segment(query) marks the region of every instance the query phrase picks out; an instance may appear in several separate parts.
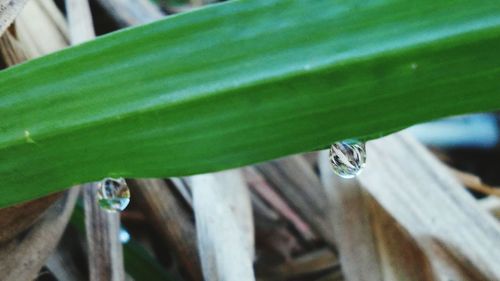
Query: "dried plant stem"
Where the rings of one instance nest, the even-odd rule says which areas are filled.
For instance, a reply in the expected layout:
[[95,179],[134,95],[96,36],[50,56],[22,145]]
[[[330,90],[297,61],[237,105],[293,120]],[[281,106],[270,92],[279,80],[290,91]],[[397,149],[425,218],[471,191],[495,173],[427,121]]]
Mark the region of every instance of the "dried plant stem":
[[199,252],[205,280],[210,281],[227,280],[250,281],[255,280],[252,264],[253,260],[253,228],[249,194],[240,172],[236,170],[194,176],[190,178],[193,194],[193,206],[195,213]]
[[97,187],[95,183],[84,185],[83,191],[85,211],[85,219],[86,235],[88,246],[88,251],[89,273],[91,281],[123,281],[125,277],[123,261],[123,251],[122,246],[119,240],[120,222],[118,213],[113,213],[102,210],[97,204],[96,191]]
[[65,0],[69,27],[70,39],[72,45],[74,45],[93,39],[95,36],[90,8],[87,0]]
[[7,66],[11,66],[22,62],[28,59],[28,57],[23,48],[21,44],[11,31],[7,30],[0,38],[0,52]]
[[273,186],[295,211],[300,215],[302,219],[308,223],[316,234],[325,240],[332,249],[335,248],[334,236],[332,232],[333,227],[325,212],[328,207],[328,201],[326,198],[326,194],[317,175],[306,160],[301,156],[294,156],[259,164],[255,166],[268,182]]
[[481,178],[473,174],[461,171],[454,168],[449,167],[450,171],[456,176],[459,181],[463,183],[466,187],[472,190],[485,194],[500,197],[500,188],[496,187],[490,186],[482,182]]
[[131,187],[136,187],[133,190],[138,200],[148,219],[173,253],[175,257],[188,279],[192,281],[202,281],[202,276],[201,267],[196,246],[196,235],[195,228],[189,213],[183,207],[181,203],[175,196],[173,191],[174,187],[167,185],[164,180],[156,179],[138,179],[130,181]]
[[373,227],[371,222],[369,209],[366,203],[366,193],[361,187],[358,182],[354,180],[341,178],[332,172],[328,155],[328,151],[321,151],[319,159],[319,167],[321,176],[321,180],[329,201],[329,207],[325,211],[334,226],[332,230],[334,234],[339,253],[342,266],[342,270],[347,280],[352,281],[361,281],[365,280],[376,281],[380,281],[384,280],[381,269],[379,265],[379,256]]
[[34,280],[39,271],[44,264],[47,258],[52,252],[56,246],[68,222],[74,207],[79,190],[75,188],[65,193],[63,197],[48,209],[42,219],[35,224],[24,236],[20,236],[9,242],[1,245],[0,250],[0,263],[1,281]]
[[3,33],[9,26],[12,23],[16,17],[21,11],[24,5],[27,1],[28,0],[0,0],[0,35],[4,34]]
[[131,1],[113,0],[97,0],[108,12],[117,22],[120,26],[128,26],[142,24],[157,20],[163,17],[163,14],[157,6],[148,0],[135,0]]
[[[381,231],[396,223],[410,236],[417,247],[425,256],[436,280],[500,280],[500,270],[495,261],[500,259],[500,251],[492,251],[491,246],[500,244],[500,226],[496,220],[484,210],[470,194],[465,191],[447,167],[442,164],[421,145],[411,137],[401,134],[396,134],[368,143],[367,148],[370,154],[365,171],[358,177],[361,184],[375,200],[392,218],[380,226]],[[423,264],[421,268],[427,268]]]

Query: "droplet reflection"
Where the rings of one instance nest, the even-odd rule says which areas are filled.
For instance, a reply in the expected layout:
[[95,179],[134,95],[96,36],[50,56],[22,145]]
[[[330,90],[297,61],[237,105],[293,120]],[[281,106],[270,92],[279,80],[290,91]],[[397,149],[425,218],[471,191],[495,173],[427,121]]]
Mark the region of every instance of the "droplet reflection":
[[123,211],[128,205],[130,201],[130,192],[125,179],[121,178],[116,179],[112,178],[104,178],[99,184],[97,192],[97,198],[99,206],[103,209],[109,211],[116,212]]
[[355,140],[346,140],[332,144],[330,149],[329,156],[330,162],[332,166],[333,171],[340,176],[344,178],[352,178],[359,174],[362,170],[365,165],[366,160],[366,156],[365,143]]

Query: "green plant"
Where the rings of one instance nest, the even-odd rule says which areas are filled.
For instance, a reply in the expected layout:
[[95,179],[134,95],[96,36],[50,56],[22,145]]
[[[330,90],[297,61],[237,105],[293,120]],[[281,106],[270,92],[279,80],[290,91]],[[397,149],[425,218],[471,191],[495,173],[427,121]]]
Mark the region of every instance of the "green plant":
[[230,2],[172,17],[162,21],[122,31],[0,72],[0,175],[3,185],[0,189],[0,207],[46,195],[78,183],[96,180],[106,176],[143,177],[183,176],[240,166],[303,151],[321,148],[332,142],[346,138],[371,139],[413,124],[444,116],[499,108],[500,70],[500,9],[495,1],[480,3],[465,0],[443,1],[348,1],[254,0]]

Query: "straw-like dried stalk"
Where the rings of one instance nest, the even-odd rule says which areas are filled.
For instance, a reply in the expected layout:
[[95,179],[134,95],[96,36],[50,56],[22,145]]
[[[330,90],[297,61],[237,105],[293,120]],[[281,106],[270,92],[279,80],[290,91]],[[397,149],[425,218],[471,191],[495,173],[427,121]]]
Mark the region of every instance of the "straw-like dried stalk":
[[233,170],[225,172],[193,176],[190,180],[193,192],[193,205],[195,213],[198,242],[204,277],[206,281],[229,280],[251,281],[255,279],[252,265],[253,261],[253,224],[251,216],[250,197],[242,176],[239,170]]

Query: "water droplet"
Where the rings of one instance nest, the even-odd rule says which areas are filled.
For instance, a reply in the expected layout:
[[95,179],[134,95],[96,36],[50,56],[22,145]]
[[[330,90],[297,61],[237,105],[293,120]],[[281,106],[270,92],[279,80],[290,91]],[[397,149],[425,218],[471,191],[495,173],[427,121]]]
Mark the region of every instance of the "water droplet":
[[329,156],[333,171],[340,176],[344,178],[352,178],[359,174],[364,166],[366,161],[366,156],[365,143],[355,140],[346,140],[339,142],[335,143],[331,145]]
[[104,178],[99,184],[97,192],[97,198],[99,206],[103,209],[114,212],[118,211],[122,211],[126,208],[130,201],[130,192],[125,179],[121,178],[116,179],[114,178]]

